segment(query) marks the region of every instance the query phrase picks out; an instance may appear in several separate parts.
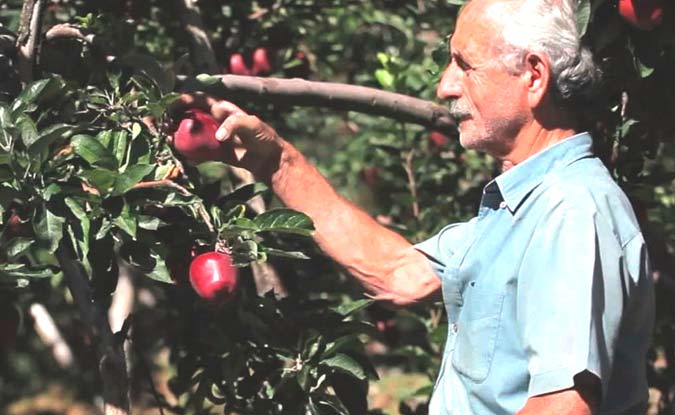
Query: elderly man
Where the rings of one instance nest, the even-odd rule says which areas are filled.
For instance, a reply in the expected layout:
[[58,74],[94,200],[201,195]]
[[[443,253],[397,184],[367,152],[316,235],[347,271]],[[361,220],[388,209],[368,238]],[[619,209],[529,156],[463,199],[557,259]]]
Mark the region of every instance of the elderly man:
[[578,132],[574,108],[593,83],[596,72],[589,52],[580,47],[576,25],[574,0],[472,0],[461,13],[451,42],[451,61],[438,85],[438,97],[451,102],[451,111],[458,121],[462,146],[487,152],[511,167],[485,187],[478,215],[467,223],[449,225],[431,239],[414,247],[341,197],[305,158],[267,125],[228,102],[186,95],[182,104],[207,106],[223,122],[216,137],[235,150],[226,162],[245,167],[270,184],[284,203],[309,215],[316,225],[315,238],[321,248],[362,282],[377,297],[401,305],[422,300],[441,289],[448,316],[449,329],[441,369],[430,404],[430,413],[459,415],[508,414],[530,415],[638,414],[644,411],[647,395],[645,360],[653,319],[653,295],[644,241],[629,202],[600,161],[591,154],[591,136]]

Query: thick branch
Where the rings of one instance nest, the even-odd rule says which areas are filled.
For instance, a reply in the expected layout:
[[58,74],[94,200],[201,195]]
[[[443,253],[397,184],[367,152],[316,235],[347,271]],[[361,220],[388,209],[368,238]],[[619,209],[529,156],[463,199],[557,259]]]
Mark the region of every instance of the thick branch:
[[99,362],[99,369],[103,384],[103,392],[105,404],[105,415],[130,415],[129,384],[127,376],[124,353],[121,342],[116,341],[108,322],[105,308],[93,299],[88,279],[82,265],[76,259],[72,248],[65,237],[61,242],[55,254],[66,280],[67,285],[79,309],[81,317],[91,330],[97,345],[97,355]]
[[197,71],[203,73],[220,73],[207,33],[204,29],[200,11],[196,0],[177,0],[178,4],[181,22],[190,39],[192,61]]
[[293,79],[265,78],[234,75],[221,75],[222,82],[205,85],[196,80],[186,81],[183,89],[189,91],[202,90],[217,97],[234,100],[246,100],[266,102],[288,105],[326,107],[335,109],[355,111],[373,115],[379,115],[405,122],[416,123],[447,134],[456,134],[456,125],[446,108],[429,101],[367,87],[336,83],[309,81],[297,78]]
[[22,83],[26,84],[33,80],[33,74],[37,49],[40,38],[41,25],[43,12],[46,5],[46,0],[25,0],[23,6],[20,19],[20,23],[17,40],[18,62],[19,76]]

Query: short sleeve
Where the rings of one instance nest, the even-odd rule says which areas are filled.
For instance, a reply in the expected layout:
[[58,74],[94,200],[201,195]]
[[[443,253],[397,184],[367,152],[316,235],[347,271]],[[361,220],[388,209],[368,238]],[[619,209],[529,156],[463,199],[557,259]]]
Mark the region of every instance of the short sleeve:
[[462,244],[469,236],[472,221],[447,225],[435,235],[428,239],[413,246],[428,257],[430,263],[439,277],[455,252],[459,249]]
[[[560,208],[549,213],[534,233],[522,262],[517,289],[517,315],[519,331],[527,358],[530,377],[528,396],[534,396],[566,389],[574,386],[574,376],[587,370],[601,379],[603,394],[607,390],[625,305],[631,303],[625,282],[631,279],[623,247],[607,222],[592,210],[567,210]],[[640,268],[639,264],[632,264],[632,268]],[[627,261],[641,261],[638,257]]]

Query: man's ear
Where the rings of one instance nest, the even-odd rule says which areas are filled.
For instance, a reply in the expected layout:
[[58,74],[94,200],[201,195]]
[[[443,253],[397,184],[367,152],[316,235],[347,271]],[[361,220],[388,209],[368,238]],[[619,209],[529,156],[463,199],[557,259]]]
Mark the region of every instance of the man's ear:
[[531,109],[537,108],[542,102],[549,88],[551,80],[551,66],[548,57],[542,54],[536,53],[529,53],[525,58],[525,68],[524,73],[526,83],[528,90],[528,103]]

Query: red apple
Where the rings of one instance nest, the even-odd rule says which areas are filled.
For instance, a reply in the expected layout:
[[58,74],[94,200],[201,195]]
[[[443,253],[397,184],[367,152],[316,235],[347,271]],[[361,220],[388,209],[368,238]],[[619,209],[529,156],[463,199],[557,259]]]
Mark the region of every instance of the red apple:
[[245,61],[243,56],[239,53],[235,53],[230,56],[230,73],[237,75],[251,75],[251,69],[247,65]]
[[30,225],[29,221],[24,219],[22,214],[18,213],[15,208],[11,208],[11,214],[6,224],[5,232],[8,238],[21,237],[28,237],[32,236],[32,228]]
[[273,70],[272,65],[270,61],[271,57],[271,53],[269,49],[262,47],[260,47],[254,50],[252,57],[253,62],[251,72],[254,75],[265,75],[271,73]]
[[442,133],[437,131],[433,131],[429,134],[428,139],[429,147],[433,150],[439,150],[444,147],[449,143],[450,139],[449,137]]
[[218,160],[223,152],[220,142],[215,138],[215,134],[220,125],[211,115],[199,110],[194,109],[186,112],[173,136],[173,147],[182,155],[192,161],[197,162],[201,162],[211,160]]
[[226,254],[217,252],[208,252],[195,257],[190,264],[189,272],[189,276],[192,286],[199,296],[208,300],[214,300],[218,299],[227,300],[231,298],[236,292],[238,284],[238,275],[237,268],[233,266],[232,261],[230,256]]
[[638,28],[644,30],[650,30],[661,24],[664,14],[665,0],[619,0],[618,7],[620,15],[628,22]]

